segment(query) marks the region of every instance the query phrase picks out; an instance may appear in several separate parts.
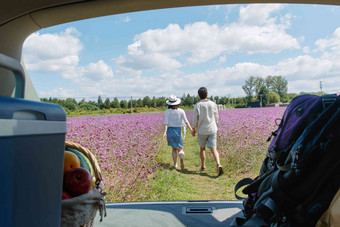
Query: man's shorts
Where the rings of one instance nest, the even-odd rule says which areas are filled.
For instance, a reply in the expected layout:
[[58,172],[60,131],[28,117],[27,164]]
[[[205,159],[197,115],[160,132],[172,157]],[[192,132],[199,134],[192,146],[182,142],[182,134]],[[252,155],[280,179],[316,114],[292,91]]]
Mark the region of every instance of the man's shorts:
[[199,146],[203,148],[205,148],[207,146],[209,148],[216,148],[217,146],[217,133],[212,133],[214,134],[206,135],[202,135],[198,134],[198,138]]

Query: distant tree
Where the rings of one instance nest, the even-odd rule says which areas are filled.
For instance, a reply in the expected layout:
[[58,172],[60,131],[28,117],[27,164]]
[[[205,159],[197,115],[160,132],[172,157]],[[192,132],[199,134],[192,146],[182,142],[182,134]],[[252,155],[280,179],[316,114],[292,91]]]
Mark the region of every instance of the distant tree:
[[137,100],[132,99],[131,101],[131,98],[128,102],[128,108],[131,108],[131,104],[133,109],[134,108],[138,107],[137,104]]
[[287,94],[280,100],[284,103],[290,103],[292,100],[294,98],[299,95],[295,93],[290,93],[288,94]]
[[248,99],[245,97],[239,97],[235,98],[231,98],[230,104],[231,104],[237,108],[242,108],[246,107],[246,104]]
[[110,107],[113,108],[120,108],[120,103],[116,97],[115,97],[113,101],[110,103]]
[[273,83],[271,91],[276,92],[278,94],[279,94],[281,100],[287,93],[288,89],[288,83],[286,79],[284,77],[280,76],[273,76]]
[[97,103],[93,101],[88,101],[90,102],[85,102],[80,104],[79,107],[79,108],[84,109],[82,110],[93,111],[98,110]]
[[76,106],[73,102],[69,102],[68,103],[67,102],[65,106],[68,110],[72,111],[75,111],[76,110]]
[[182,100],[183,104],[182,105],[188,106],[192,106],[193,104],[193,97],[189,96],[191,95],[189,94],[188,93],[184,100]]
[[256,87],[256,78],[254,76],[250,76],[245,82],[245,83],[242,87],[242,88],[244,91],[245,92],[247,101],[250,102],[252,97],[254,96],[254,94]]
[[154,95],[150,102],[150,107],[155,107],[153,108],[157,107],[157,102],[155,97]]
[[220,104],[225,105],[226,105],[228,101],[227,97],[223,96],[225,97],[221,97],[220,100]]
[[85,99],[82,99],[82,100],[78,102],[78,106],[86,104],[86,103]]
[[161,97],[157,99],[157,107],[161,107],[166,106],[166,99],[163,97]]
[[97,109],[98,107],[96,103],[97,102],[91,101],[86,102],[90,105],[95,106],[97,106]]
[[98,97],[97,104],[99,108],[99,109],[103,109],[104,105],[103,101],[100,95]]
[[128,107],[128,102],[125,100],[121,100],[120,103],[120,107],[124,109],[127,109]]
[[144,106],[151,107],[151,99],[147,96],[143,98],[143,102]]
[[280,97],[277,93],[273,92],[270,91],[269,94],[269,101],[268,99],[269,103],[276,103],[280,102]]
[[254,80],[255,86],[255,96],[259,96],[260,92],[263,88],[264,86],[265,88],[265,80],[261,77],[256,77],[255,82]]
[[270,75],[266,77],[265,80],[265,85],[268,91],[273,91],[273,86],[274,88],[273,84],[274,82],[273,80],[273,76],[270,76]]
[[65,103],[64,107],[65,107],[71,111],[73,111],[77,109],[77,103],[75,99],[71,98],[67,98],[65,101]]
[[108,109],[110,108],[110,99],[108,98],[106,98],[103,104],[103,108]]
[[284,77],[280,76],[267,76],[265,80],[265,83],[268,91],[271,91],[276,93],[279,94],[280,98],[283,99],[283,97],[287,94],[288,88],[288,83],[286,79]]
[[143,100],[139,98],[137,101],[137,106],[140,107],[144,107],[143,102]]
[[220,101],[219,96],[215,96],[214,99],[214,100],[216,104],[220,104]]
[[259,91],[258,96],[258,100],[261,102],[262,99],[262,107],[264,107],[268,105],[269,99],[269,93],[265,85],[263,85]]
[[319,96],[326,95],[326,93],[322,92],[300,92],[299,95],[308,94],[316,95]]

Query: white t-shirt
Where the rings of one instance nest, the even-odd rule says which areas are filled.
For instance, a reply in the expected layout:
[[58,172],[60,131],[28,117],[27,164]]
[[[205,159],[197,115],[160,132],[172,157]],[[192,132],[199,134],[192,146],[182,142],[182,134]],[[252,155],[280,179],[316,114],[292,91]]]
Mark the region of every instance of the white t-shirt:
[[216,104],[210,100],[201,100],[201,101],[195,104],[194,111],[194,117],[192,125],[194,129],[195,127],[198,134],[205,135],[209,135],[217,132],[218,128],[217,129],[217,125],[219,118],[218,113],[218,109]]
[[165,112],[164,120],[164,124],[168,124],[168,127],[180,127],[185,126],[185,123],[188,122],[185,112],[181,109],[179,108],[177,109],[167,109]]

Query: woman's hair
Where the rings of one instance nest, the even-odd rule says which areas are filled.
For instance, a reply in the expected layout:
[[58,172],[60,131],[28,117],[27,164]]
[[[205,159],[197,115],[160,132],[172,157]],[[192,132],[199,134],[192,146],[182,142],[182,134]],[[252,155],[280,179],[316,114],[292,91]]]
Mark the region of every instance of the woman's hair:
[[207,88],[203,87],[201,87],[200,89],[199,87],[198,94],[200,98],[200,99],[204,99],[207,98],[208,93]]
[[168,109],[178,109],[180,105],[168,105]]

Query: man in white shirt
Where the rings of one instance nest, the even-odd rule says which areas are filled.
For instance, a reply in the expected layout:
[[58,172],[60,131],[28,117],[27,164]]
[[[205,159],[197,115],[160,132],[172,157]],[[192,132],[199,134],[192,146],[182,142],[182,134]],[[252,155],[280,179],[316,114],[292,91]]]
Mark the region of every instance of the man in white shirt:
[[201,87],[198,91],[198,95],[200,96],[200,102],[196,103],[194,109],[193,129],[192,133],[193,137],[197,131],[198,136],[198,140],[200,147],[201,168],[200,171],[206,171],[205,161],[206,157],[205,152],[206,145],[211,151],[213,155],[217,165],[218,176],[223,175],[223,169],[219,159],[219,155],[217,149],[216,150],[217,144],[217,129],[218,131],[217,125],[219,117],[218,114],[218,109],[215,103],[208,99],[208,92],[205,87]]

